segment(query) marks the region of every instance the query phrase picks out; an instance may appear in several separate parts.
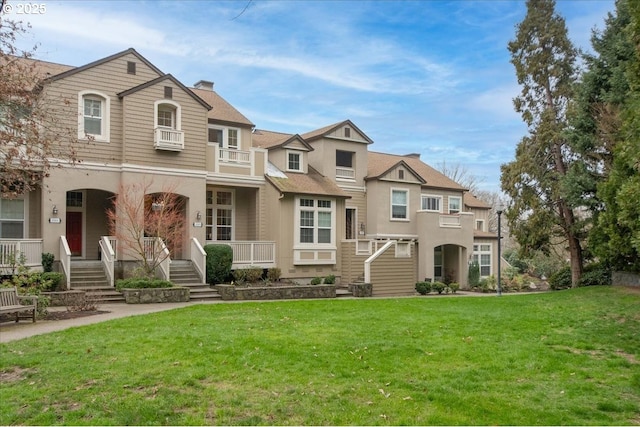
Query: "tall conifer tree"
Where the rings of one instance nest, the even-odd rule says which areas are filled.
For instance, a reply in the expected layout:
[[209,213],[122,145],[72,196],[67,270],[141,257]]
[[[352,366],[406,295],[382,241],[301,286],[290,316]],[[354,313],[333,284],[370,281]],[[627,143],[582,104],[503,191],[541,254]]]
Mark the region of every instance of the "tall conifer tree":
[[568,250],[571,262],[572,284],[576,286],[582,273],[583,265],[582,239],[584,230],[565,194],[564,185],[573,157],[570,151],[566,137],[568,104],[571,99],[576,75],[575,63],[577,52],[569,40],[564,19],[555,12],[555,2],[551,0],[527,0],[527,15],[516,29],[516,37],[508,45],[518,81],[522,88],[520,95],[514,99],[515,110],[520,113],[528,128],[528,133],[517,145],[515,160],[502,166],[501,187],[512,200],[506,214],[512,232],[525,252],[536,249],[548,251],[552,244],[565,244]]

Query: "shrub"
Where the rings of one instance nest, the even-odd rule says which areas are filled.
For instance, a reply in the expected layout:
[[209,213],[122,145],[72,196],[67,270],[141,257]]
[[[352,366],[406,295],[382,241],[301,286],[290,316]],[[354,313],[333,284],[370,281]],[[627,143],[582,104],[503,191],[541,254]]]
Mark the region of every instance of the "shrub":
[[431,292],[431,283],[426,281],[416,282],[415,287],[416,291],[421,295],[425,295]]
[[330,276],[326,276],[323,281],[324,284],[335,284],[336,279],[335,275],[328,275]]
[[549,277],[549,285],[551,289],[556,290],[571,288],[572,284],[571,269],[567,266],[558,270]]
[[130,289],[153,288],[169,288],[174,286],[172,282],[164,280],[159,279],[139,278],[129,278],[127,279],[121,279],[116,282],[116,288],[119,292],[123,289],[127,288]]
[[585,267],[583,274],[578,283],[578,286],[582,287],[587,286],[611,285],[611,271],[602,264],[598,263],[594,263],[589,265]]
[[41,274],[42,279],[51,283],[48,287],[48,290],[52,291],[63,290],[63,282],[64,276],[62,273],[49,271],[50,272],[45,272]]
[[232,273],[234,280],[238,285],[242,285],[245,283],[257,283],[261,278],[263,274],[263,269],[256,267],[247,267],[249,268],[238,269],[233,271]]
[[438,294],[442,294],[445,291],[447,287],[448,286],[443,283],[438,281],[436,281],[431,284],[431,286],[432,290],[436,291]]
[[267,280],[271,282],[275,282],[280,280],[281,275],[281,271],[280,268],[275,267],[273,268],[269,268],[267,271]]
[[54,256],[52,253],[42,253],[41,257],[41,261],[44,273],[45,272],[52,272],[53,268]]
[[459,290],[460,286],[458,283],[454,282],[453,282],[448,285],[448,286],[452,293],[454,293],[454,294]]
[[322,278],[320,277],[315,277],[311,279],[310,284],[313,285],[318,285],[322,283]]
[[479,285],[480,279],[480,269],[479,264],[477,261],[473,261],[469,266],[468,278],[469,284],[471,287],[475,287]]
[[222,244],[211,244],[203,246],[206,253],[206,282],[212,285],[225,282],[230,274],[233,261],[233,252],[230,246]]

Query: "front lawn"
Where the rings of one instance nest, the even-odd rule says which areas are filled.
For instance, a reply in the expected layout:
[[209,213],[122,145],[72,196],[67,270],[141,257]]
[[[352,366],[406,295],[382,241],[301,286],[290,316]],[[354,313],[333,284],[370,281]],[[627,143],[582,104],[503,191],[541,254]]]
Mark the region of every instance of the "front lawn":
[[619,425],[640,424],[640,292],[623,288],[595,287],[541,294],[474,297],[318,300],[194,305],[183,309],[110,321],[0,345],[0,424],[186,425],[201,424],[236,425],[499,425]]

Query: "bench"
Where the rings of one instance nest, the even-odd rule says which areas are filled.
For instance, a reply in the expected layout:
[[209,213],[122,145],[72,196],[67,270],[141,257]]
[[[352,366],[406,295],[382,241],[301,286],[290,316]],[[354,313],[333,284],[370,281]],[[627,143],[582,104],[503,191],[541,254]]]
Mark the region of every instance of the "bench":
[[[38,296],[23,296],[18,294],[16,286],[11,288],[0,288],[0,313],[16,313],[16,322],[19,322],[19,314],[22,312],[32,312],[32,318],[33,322],[36,322],[37,303]],[[23,300],[31,300],[31,304],[22,304]]]

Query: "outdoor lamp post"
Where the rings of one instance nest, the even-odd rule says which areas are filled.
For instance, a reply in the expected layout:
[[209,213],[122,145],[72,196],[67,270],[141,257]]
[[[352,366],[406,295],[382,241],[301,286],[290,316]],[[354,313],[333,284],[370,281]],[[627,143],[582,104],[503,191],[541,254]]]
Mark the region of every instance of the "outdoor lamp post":
[[497,217],[498,221],[497,222],[498,233],[497,260],[497,269],[498,267],[497,276],[497,295],[501,297],[501,238],[502,240],[501,233],[501,216],[503,212],[503,206],[501,202],[497,207]]

